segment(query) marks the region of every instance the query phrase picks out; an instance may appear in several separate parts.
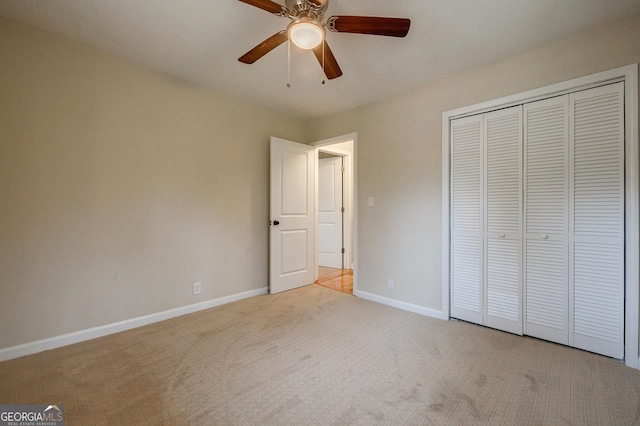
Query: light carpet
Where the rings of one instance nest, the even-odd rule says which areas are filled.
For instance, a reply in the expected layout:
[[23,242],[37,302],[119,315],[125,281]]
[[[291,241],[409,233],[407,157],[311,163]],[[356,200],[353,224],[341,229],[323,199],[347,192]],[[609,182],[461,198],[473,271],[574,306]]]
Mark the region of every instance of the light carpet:
[[441,321],[391,308],[317,286],[309,286],[289,292],[257,297],[94,340],[0,363],[0,404],[64,404],[67,425],[118,424],[215,425],[355,425],[490,424],[519,425],[640,425],[640,371],[625,367],[621,362],[574,349],[456,321]]

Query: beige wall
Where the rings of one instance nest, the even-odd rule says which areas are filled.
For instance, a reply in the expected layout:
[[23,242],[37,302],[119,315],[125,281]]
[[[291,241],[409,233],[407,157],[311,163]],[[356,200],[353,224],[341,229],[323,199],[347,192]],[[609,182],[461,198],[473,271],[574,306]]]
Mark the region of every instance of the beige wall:
[[[267,286],[268,144],[270,134],[297,141],[303,139],[305,122],[155,73],[126,61],[9,21],[0,20],[0,309],[0,349]],[[202,296],[191,296],[191,284],[202,281]]]
[[[441,305],[441,112],[640,61],[640,17],[558,42],[494,64],[451,77],[391,99],[306,123],[169,77],[54,36],[0,19],[0,345],[0,349],[267,286],[268,136],[274,135],[293,140],[319,140],[358,131],[359,290],[440,311]],[[191,296],[191,283],[203,282],[202,297]],[[396,280],[394,291],[386,290],[387,277]],[[375,196],[375,207],[367,207],[367,197]]]
[[[629,64],[640,62],[640,16],[551,44],[515,57],[439,81],[401,96],[310,122],[307,128],[307,140],[313,140],[358,131],[358,254],[359,290],[441,311],[441,297],[441,187],[442,183],[441,150],[442,137],[441,120],[443,112]],[[395,290],[387,290],[386,278],[395,278]],[[375,196],[375,207],[367,207],[368,196]]]

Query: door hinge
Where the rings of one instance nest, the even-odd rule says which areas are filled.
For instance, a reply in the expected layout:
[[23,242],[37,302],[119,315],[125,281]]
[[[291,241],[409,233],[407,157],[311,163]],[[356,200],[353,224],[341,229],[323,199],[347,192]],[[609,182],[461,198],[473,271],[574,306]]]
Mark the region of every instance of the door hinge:
[[343,255],[345,252],[345,248],[342,248],[341,251]]
[[343,166],[341,166],[341,172],[345,173],[343,172],[345,172],[345,167]]
[[341,210],[342,213],[346,212],[345,211],[345,207],[342,207]]

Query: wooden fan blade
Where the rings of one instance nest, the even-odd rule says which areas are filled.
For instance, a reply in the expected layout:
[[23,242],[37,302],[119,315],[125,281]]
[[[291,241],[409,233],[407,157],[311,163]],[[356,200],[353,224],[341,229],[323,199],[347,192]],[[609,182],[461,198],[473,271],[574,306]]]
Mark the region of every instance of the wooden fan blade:
[[323,43],[313,49],[313,51],[322,68],[324,64],[324,72],[328,79],[334,79],[339,77],[343,75],[335,57],[332,52],[325,39],[324,44],[324,62],[323,59]]
[[275,14],[279,14],[283,12],[283,6],[270,0],[238,0],[244,3],[251,5],[269,12]]
[[402,18],[369,17],[365,16],[333,16],[327,21],[329,29],[332,31],[339,32],[376,35],[398,37],[405,37],[408,33],[411,23],[410,19]]
[[238,59],[241,62],[248,64],[252,64],[265,55],[289,39],[286,31],[282,31],[275,34],[264,41],[255,47]]

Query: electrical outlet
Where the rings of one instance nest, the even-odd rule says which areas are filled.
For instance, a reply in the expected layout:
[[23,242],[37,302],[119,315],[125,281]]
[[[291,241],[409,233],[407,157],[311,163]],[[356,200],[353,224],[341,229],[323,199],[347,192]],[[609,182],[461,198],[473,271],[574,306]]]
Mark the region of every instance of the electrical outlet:
[[192,293],[193,295],[197,295],[201,294],[201,282],[195,282],[197,283],[193,283],[192,289]]
[[387,286],[388,284],[388,289],[393,290],[394,288],[394,280],[392,279],[388,279]]
[[373,207],[374,205],[374,197],[370,196],[368,199],[368,205],[369,207]]

